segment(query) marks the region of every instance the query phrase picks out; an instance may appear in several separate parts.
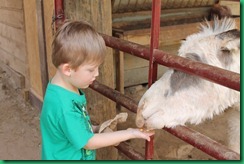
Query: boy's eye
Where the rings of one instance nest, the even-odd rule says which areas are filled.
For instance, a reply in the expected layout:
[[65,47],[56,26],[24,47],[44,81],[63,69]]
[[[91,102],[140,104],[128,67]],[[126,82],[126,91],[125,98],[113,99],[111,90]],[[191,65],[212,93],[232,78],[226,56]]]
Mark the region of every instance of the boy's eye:
[[96,70],[92,69],[88,69],[89,72],[94,72]]

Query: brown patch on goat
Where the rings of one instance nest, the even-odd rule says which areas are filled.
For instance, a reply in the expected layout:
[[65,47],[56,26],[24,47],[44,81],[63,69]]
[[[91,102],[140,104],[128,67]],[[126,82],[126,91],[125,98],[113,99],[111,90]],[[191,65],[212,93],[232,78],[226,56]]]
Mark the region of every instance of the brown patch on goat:
[[230,8],[226,6],[223,6],[218,3],[216,5],[215,3],[211,9],[210,8],[209,20],[213,20],[215,16],[216,18],[216,16],[220,19],[221,19],[225,17],[231,17],[232,14]]
[[[174,70],[170,78],[170,89],[171,87],[170,93],[168,90],[165,94],[164,93],[165,97],[170,95],[170,96],[174,95],[174,93],[180,90],[189,88],[189,87],[197,85],[200,83],[200,79],[197,77],[193,75],[188,74],[180,71]],[[201,58],[198,54],[192,53],[187,53],[185,56],[186,58],[190,60],[199,62],[203,63],[206,62],[205,59],[201,59]]]
[[225,32],[221,33],[215,36],[223,40],[227,38],[232,39],[239,39],[240,37],[240,31],[237,29],[232,29],[234,30],[229,30]]

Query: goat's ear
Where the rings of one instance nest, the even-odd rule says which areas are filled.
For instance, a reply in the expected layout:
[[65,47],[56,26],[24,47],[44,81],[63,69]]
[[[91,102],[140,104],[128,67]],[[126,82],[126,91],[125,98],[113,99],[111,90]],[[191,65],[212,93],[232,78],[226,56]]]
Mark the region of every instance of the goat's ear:
[[221,51],[226,52],[224,53],[228,52],[230,53],[234,51],[239,51],[240,49],[240,31],[236,29],[232,29],[234,30],[230,30],[217,35],[216,37],[217,37],[222,40],[222,42]]
[[225,68],[233,62],[233,58],[235,55],[236,54],[240,54],[240,31],[236,30],[231,30],[217,35],[216,37],[218,37],[221,41],[221,46],[220,51],[217,57],[218,57],[221,62]]

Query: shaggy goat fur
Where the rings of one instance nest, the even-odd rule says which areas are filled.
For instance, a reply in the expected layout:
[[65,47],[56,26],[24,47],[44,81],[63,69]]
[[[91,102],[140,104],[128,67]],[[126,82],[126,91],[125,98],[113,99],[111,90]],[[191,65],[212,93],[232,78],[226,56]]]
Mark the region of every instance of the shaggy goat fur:
[[[215,115],[219,114],[229,107],[240,104],[240,92],[230,89],[226,87],[183,72],[172,69],[169,69],[165,74],[148,89],[141,99],[138,105],[138,110],[136,120],[137,127],[143,127],[149,129],[160,129],[164,127],[174,127],[178,125],[184,125],[185,123],[198,124],[207,119],[211,119]],[[221,20],[215,19],[212,25],[208,22],[204,25],[200,24],[200,32],[189,36],[183,41],[178,53],[179,56],[192,60],[225,69],[233,72],[240,73],[240,31],[236,30],[234,19],[226,18]],[[230,123],[236,127],[229,128],[235,131],[236,137],[238,140],[240,134],[236,134],[240,128],[240,124],[238,124],[239,114],[236,118],[230,117],[231,121],[236,120],[235,123]]]

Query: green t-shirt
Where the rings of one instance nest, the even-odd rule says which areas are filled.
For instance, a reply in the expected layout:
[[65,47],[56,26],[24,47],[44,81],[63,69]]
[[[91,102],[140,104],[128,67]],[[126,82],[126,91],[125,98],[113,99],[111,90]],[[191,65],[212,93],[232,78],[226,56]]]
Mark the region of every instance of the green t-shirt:
[[94,134],[92,130],[92,126],[90,120],[90,118],[86,110],[86,98],[84,93],[80,90],[80,95],[53,84],[49,83],[47,87],[43,103],[40,120],[40,124],[42,139],[42,152],[41,159],[48,160],[95,160],[96,153],[95,150],[87,150],[83,148]]

